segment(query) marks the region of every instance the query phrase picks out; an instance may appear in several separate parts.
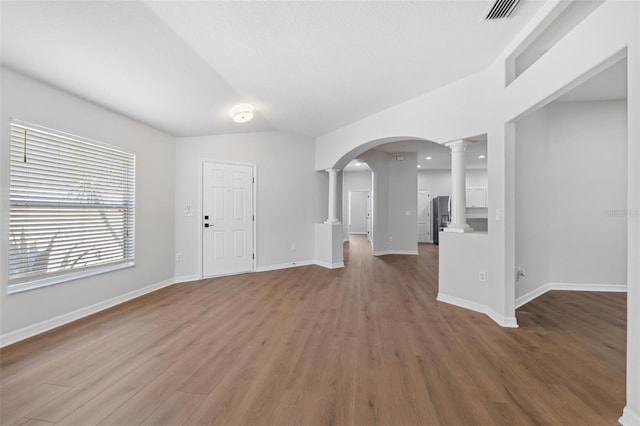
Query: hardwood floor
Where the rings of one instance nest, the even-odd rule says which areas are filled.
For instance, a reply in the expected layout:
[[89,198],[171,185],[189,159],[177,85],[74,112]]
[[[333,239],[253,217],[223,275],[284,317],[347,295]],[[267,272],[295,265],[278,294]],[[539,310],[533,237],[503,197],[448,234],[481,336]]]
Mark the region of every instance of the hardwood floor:
[[437,246],[420,245],[420,256],[372,256],[364,238],[355,237],[346,252],[346,269],[329,270],[314,266],[199,281],[172,286],[0,351],[0,422],[4,425],[140,425],[220,424],[225,425],[529,425],[615,425],[625,403],[625,294],[609,293],[550,292],[518,310],[519,329],[502,329],[483,315],[437,302]]

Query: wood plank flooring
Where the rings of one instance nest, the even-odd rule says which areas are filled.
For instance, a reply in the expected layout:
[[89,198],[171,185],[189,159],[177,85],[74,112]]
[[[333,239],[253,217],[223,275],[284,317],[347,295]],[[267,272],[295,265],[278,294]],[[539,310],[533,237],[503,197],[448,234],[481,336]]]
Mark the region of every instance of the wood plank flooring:
[[624,407],[626,294],[609,293],[550,292],[518,310],[519,329],[502,329],[485,316],[437,302],[437,246],[420,245],[420,256],[372,256],[364,238],[354,237],[346,250],[346,269],[330,270],[315,266],[198,281],[172,286],[45,334],[11,346],[0,351],[0,424],[5,425],[179,425],[183,424],[260,425],[615,425]]

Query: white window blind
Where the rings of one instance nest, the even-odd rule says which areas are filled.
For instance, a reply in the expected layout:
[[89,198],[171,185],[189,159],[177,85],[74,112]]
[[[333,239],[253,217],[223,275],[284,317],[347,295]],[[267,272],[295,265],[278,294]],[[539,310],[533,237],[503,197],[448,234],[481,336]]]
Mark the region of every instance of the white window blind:
[[135,154],[89,140],[29,124],[12,120],[10,124],[11,139],[10,156],[9,271],[9,291],[13,292],[50,284],[132,265],[134,260]]

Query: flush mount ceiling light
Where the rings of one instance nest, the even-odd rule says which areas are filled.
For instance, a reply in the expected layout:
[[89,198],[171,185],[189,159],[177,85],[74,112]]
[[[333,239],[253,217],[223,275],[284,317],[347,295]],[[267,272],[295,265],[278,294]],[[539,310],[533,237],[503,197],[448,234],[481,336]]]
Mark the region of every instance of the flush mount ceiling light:
[[421,165],[417,165],[417,168],[421,168]]
[[487,157],[485,155],[481,155],[477,158],[481,159],[485,159]]
[[430,156],[425,157],[426,160],[430,160],[433,158]]
[[249,104],[239,104],[232,107],[229,111],[229,113],[235,123],[244,123],[250,121],[254,116],[254,107]]

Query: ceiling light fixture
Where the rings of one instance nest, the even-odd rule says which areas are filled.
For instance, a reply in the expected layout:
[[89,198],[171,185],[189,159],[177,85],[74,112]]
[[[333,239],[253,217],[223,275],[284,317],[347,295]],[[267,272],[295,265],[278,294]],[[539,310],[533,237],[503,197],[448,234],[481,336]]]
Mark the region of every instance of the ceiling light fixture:
[[239,104],[232,107],[229,111],[229,113],[235,123],[244,123],[250,121],[254,116],[254,107],[249,104]]
[[417,165],[417,168],[421,168],[421,165]]
[[426,160],[430,160],[433,158],[430,156],[425,157]]
[[481,155],[477,158],[481,159],[485,159],[487,157],[485,155]]

